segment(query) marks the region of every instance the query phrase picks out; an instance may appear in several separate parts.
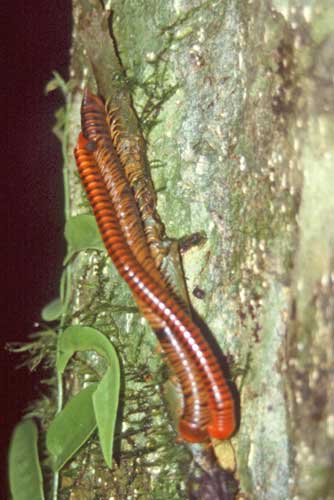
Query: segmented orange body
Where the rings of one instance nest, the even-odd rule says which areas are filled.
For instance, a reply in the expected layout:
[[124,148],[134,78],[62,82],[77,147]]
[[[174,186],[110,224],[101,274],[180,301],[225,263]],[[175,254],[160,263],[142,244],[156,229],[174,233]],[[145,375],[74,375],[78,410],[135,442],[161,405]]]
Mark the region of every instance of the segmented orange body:
[[[98,172],[102,179],[108,192],[114,212],[126,241],[137,261],[150,276],[175,298],[186,311],[186,308],[175,294],[173,289],[157,268],[149,248],[135,198],[129,184],[128,179],[113,142],[114,138],[110,121],[110,115],[106,115],[105,106],[101,100],[86,90],[84,94],[82,106],[82,129],[89,142]],[[203,440],[208,437],[207,429],[208,413],[206,393],[200,378],[195,376],[196,372],[192,366],[192,360],[187,357],[166,323],[144,302],[135,294],[133,294],[142,313],[155,332],[171,366],[180,383],[184,397],[183,406],[183,413],[179,426],[181,436],[188,441],[197,442]],[[121,140],[117,137],[118,145]]]
[[112,143],[126,176],[127,181],[135,198],[136,210],[140,212],[140,220],[145,232],[145,242],[148,246],[158,268],[169,249],[169,241],[163,240],[164,234],[164,227],[156,210],[156,196],[151,179],[147,174],[144,158],[144,148],[142,136],[127,133],[122,124],[122,119],[117,108],[112,108],[110,103],[104,104],[100,98],[91,93],[86,89],[84,95],[82,109],[84,116],[82,116],[83,127],[87,127],[89,131],[83,128],[85,137],[100,136],[98,137],[108,143],[112,137]]
[[[172,333],[166,322],[162,320],[160,316],[154,313],[149,305],[135,292],[134,296],[140,309],[154,330],[172,368],[179,381],[184,398],[183,407],[183,413],[179,423],[179,431],[182,438],[189,442],[201,442],[208,437],[207,427],[208,419],[207,401],[203,396],[205,389],[201,380],[196,377],[191,362],[184,352],[178,340]],[[119,224],[107,189],[90,149],[96,147],[90,143],[80,134],[75,152],[79,172],[98,223],[103,238],[107,248],[117,244],[121,241],[124,247],[126,243],[122,230]],[[134,259],[129,247],[128,252],[136,269],[139,264]],[[121,272],[119,268],[116,263],[117,268]]]
[[[180,423],[180,434],[185,440],[197,442],[205,439],[207,432],[212,437],[226,440],[234,431],[236,426],[235,405],[230,388],[225,378],[221,365],[199,329],[191,320],[178,300],[173,296],[150,257],[139,229],[139,218],[132,200],[132,195],[115,148],[105,129],[106,119],[102,101],[86,91],[83,103],[82,114],[82,126],[85,137],[80,135],[75,153],[80,174],[99,226],[106,247],[116,267],[131,289],[140,307],[154,329],[180,381],[184,396],[185,407]],[[207,424],[207,403],[210,416]]]

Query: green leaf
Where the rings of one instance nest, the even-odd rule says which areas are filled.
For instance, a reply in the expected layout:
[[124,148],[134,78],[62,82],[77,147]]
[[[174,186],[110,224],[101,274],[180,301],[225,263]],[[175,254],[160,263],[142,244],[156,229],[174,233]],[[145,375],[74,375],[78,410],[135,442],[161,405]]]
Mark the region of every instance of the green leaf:
[[11,440],[9,452],[9,476],[10,490],[13,500],[44,500],[43,485],[43,480],[39,460],[37,446],[37,438],[38,434],[36,426],[32,420],[24,420],[15,427]]
[[92,396],[97,387],[97,384],[93,384],[81,391],[68,402],[64,408],[55,418],[52,422],[47,432],[46,439],[47,448],[51,456],[53,465],[53,470],[58,471],[76,452],[87,440],[96,428],[96,422],[92,400]]
[[88,249],[105,250],[103,242],[101,238],[97,224],[94,216],[90,215],[79,215],[74,217],[70,217],[66,223],[65,228],[65,237],[68,243],[68,252],[64,264],[66,264],[72,257],[77,252]]
[[119,375],[116,379],[114,369],[108,368],[104,376],[98,386],[96,391],[93,396],[93,403],[102,452],[107,466],[111,468],[112,464],[113,440],[117,414],[119,398]]
[[63,311],[63,305],[60,299],[58,298],[57,298],[45,306],[42,311],[41,314],[43,320],[49,322],[59,319]]
[[113,436],[115,427],[119,398],[120,376],[120,369],[117,354],[113,346],[110,342],[102,333],[92,327],[71,326],[59,335],[57,354],[57,368],[59,376],[63,373],[70,358],[76,351],[93,350],[105,358],[108,362],[109,366],[105,374],[99,384],[96,391],[93,396],[93,401],[100,442],[104,458],[110,468],[112,463]]

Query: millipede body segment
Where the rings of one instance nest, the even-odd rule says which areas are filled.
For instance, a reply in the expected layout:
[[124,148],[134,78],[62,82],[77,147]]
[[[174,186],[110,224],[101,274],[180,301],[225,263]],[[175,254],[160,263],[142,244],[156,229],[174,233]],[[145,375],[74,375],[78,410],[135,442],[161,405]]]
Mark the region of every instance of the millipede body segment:
[[78,169],[89,200],[94,212],[104,243],[113,262],[122,277],[128,284],[140,308],[154,330],[180,383],[184,398],[183,412],[179,425],[180,434],[183,439],[193,442],[203,441],[208,436],[225,440],[234,432],[236,424],[234,399],[219,361],[200,330],[187,313],[182,303],[177,298],[155,264],[147,244],[136,202],[127,179],[123,165],[112,138],[111,124],[101,99],[86,90],[82,107],[82,129],[75,152]]

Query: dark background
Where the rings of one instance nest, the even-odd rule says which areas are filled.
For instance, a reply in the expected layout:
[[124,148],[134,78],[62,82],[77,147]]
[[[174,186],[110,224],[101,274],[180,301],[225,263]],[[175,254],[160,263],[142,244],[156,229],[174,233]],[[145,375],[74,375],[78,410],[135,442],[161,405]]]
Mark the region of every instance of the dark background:
[[[58,71],[64,79],[68,80],[69,51],[71,38],[71,0],[35,0],[31,2],[17,0],[13,2],[2,2],[1,12],[3,41],[1,88],[2,111],[1,130],[2,147],[1,170],[6,174],[1,176],[1,238],[2,297],[0,362],[1,366],[1,447],[3,460],[1,474],[5,474],[7,449],[11,431],[23,414],[29,402],[47,389],[39,385],[40,373],[31,374],[27,369],[17,369],[23,358],[5,350],[6,342],[27,341],[29,334],[37,330],[33,323],[40,321],[40,312],[44,305],[57,296],[65,247],[63,232],[64,219],[61,144],[52,133],[55,111],[64,103],[60,91],[46,95],[44,89],[54,70]],[[3,481],[1,477],[0,491],[3,492]]]

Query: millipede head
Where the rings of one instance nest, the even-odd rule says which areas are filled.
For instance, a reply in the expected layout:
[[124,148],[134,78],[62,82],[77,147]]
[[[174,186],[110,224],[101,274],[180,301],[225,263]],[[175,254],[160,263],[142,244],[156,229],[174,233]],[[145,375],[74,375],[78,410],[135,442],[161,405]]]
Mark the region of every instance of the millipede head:
[[85,137],[90,140],[96,140],[98,136],[102,134],[106,134],[108,130],[106,119],[105,108],[103,101],[99,96],[92,94],[90,90],[86,87],[84,91],[81,108],[81,121],[82,131]]

